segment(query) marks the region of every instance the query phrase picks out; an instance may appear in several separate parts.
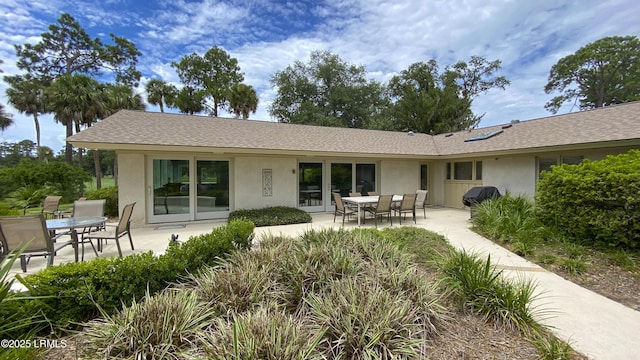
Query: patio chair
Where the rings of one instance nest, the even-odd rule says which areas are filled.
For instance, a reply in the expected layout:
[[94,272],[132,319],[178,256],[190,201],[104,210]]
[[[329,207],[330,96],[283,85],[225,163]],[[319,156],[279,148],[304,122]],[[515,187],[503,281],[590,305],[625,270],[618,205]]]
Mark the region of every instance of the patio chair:
[[428,190],[417,190],[416,194],[417,194],[415,205],[416,208],[422,208],[423,210],[423,215],[426,220],[426,199],[428,192]]
[[[104,211],[106,200],[102,199],[103,200],[75,200],[73,207],[72,217],[97,217],[104,216]],[[76,229],[79,236],[78,244],[82,246],[82,260],[84,260],[84,244],[89,243],[92,247],[92,248],[97,257],[98,255],[96,248],[91,240],[92,239],[85,238],[86,233],[87,234],[105,229],[105,223],[94,227],[86,227],[81,230]]]
[[[96,239],[98,242],[98,250],[102,251],[102,241],[111,240],[115,240],[120,258],[122,255],[121,247],[119,241],[120,238],[126,235],[128,236],[132,251],[134,247],[130,231],[130,221],[133,209],[136,203],[126,204],[123,210],[121,216],[117,225],[105,225],[105,230],[90,233],[85,235],[84,238],[89,240]],[[107,229],[109,228],[114,228],[111,230]]]
[[416,215],[415,206],[417,194],[404,194],[402,200],[399,205],[395,206],[393,209],[395,213],[399,215],[400,225],[402,222],[402,215],[407,213],[411,213],[413,217],[414,223],[416,223]]
[[358,197],[362,196],[360,192],[350,192],[349,195],[349,197]]
[[376,227],[377,227],[377,220],[378,216],[382,217],[382,215],[387,215],[391,225],[393,225],[391,216],[392,208],[391,209],[393,195],[380,195],[377,204],[373,206],[364,208],[365,212],[369,212],[373,215]]
[[342,225],[344,225],[345,217],[353,214],[354,210],[344,206],[341,195],[338,193],[332,193],[335,204],[334,217],[334,224],[337,215],[342,213]]
[[374,191],[371,191],[370,193],[369,191],[367,196],[379,196],[379,193]]
[[43,214],[34,215],[17,217],[0,217],[0,241],[2,245],[2,253],[0,257],[3,258],[8,255],[11,251],[15,251],[21,248],[28,242],[30,242],[20,256],[20,262],[23,272],[27,272],[27,266],[31,257],[38,256],[43,256],[48,257],[47,266],[53,265],[54,257],[57,251],[66,246],[74,244],[72,239],[65,242],[57,242],[54,249],[54,243],[47,228]]

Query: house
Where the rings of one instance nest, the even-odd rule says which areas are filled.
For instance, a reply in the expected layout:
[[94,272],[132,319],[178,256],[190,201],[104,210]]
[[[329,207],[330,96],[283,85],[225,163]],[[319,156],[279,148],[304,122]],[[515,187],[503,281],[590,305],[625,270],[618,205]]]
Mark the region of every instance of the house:
[[137,201],[133,221],[150,223],[207,219],[225,217],[233,210],[281,205],[298,207],[310,212],[332,211],[331,192],[374,191],[387,194],[415,193],[416,189],[429,189],[429,204],[462,208],[461,197],[471,186],[494,185],[504,192],[533,196],[540,172],[560,163],[577,163],[586,158],[594,160],[640,147],[640,101],[625,104],[525,121],[513,121],[503,125],[439,135],[311,126],[269,122],[123,110],[67,139],[76,147],[117,151],[120,204]]

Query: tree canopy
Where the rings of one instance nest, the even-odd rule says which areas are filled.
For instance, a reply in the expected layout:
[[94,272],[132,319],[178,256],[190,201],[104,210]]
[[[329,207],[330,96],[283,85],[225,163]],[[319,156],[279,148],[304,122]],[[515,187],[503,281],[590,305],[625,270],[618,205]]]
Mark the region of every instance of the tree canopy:
[[[208,107],[212,116],[218,116],[218,110],[227,106],[229,90],[235,84],[242,82],[245,79],[238,65],[237,59],[233,58],[224,50],[214,46],[201,56],[196,53],[184,56],[179,62],[173,62],[172,65],[176,70],[181,81],[185,86],[190,88],[187,93],[192,92],[197,92],[203,95],[203,106]],[[190,106],[188,113],[193,113],[196,107]],[[207,100],[211,101],[209,104]]]
[[326,51],[316,51],[311,53],[308,64],[298,61],[283,70],[276,73],[271,79],[272,85],[277,88],[278,92],[269,110],[271,115],[281,122],[344,127],[365,128],[374,121],[387,104],[384,95],[384,88],[380,83],[366,79],[366,71],[364,67],[346,63],[339,56]]
[[544,89],[547,94],[557,92],[561,94],[554,97],[545,105],[546,109],[553,113],[557,112],[564,102],[578,102],[581,110],[601,107],[640,99],[640,39],[636,36],[614,36],[602,38],[579,49],[575,53],[562,58],[551,68],[547,83]]
[[471,109],[473,100],[480,94],[488,91],[493,88],[505,89],[509,82],[506,78],[495,74],[501,67],[501,62],[497,60],[490,62],[480,56],[473,56],[469,62],[460,61],[453,65],[445,68],[444,72],[440,73],[437,62],[433,59],[426,63],[420,62],[410,65],[408,69],[393,77],[388,84],[389,93],[393,101],[390,113],[391,128],[397,130],[436,134],[467,129],[477,126],[483,115],[475,115]]
[[231,86],[229,94],[229,105],[230,109],[238,118],[242,116],[242,119],[248,119],[250,113],[254,113],[257,111],[258,101],[258,97],[255,90],[252,86],[240,83]]
[[[124,38],[110,34],[113,44],[105,44],[98,38],[92,39],[74,18],[66,13],[62,13],[56,23],[48,26],[49,31],[42,34],[40,42],[33,44],[16,45],[15,49],[18,57],[17,65],[19,69],[24,70],[28,76],[42,81],[53,82],[61,77],[74,74],[81,74],[89,76],[112,76],[117,83],[136,86],[140,78],[141,74],[136,68],[138,58],[141,54],[132,42]],[[64,121],[68,114],[56,114],[56,118],[60,119],[66,126],[66,137],[73,135],[73,126],[72,121]],[[72,163],[72,145],[67,143],[65,153],[66,162]]]

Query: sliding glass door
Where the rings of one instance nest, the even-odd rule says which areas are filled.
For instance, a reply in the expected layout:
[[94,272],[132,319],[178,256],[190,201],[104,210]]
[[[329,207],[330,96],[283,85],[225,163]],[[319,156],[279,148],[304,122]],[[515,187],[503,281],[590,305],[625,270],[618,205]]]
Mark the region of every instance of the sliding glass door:
[[228,215],[229,209],[230,180],[229,161],[225,160],[203,160],[192,158],[176,159],[159,158],[149,160],[150,169],[148,182],[150,184],[147,213],[150,223],[184,221],[218,218]]
[[306,211],[311,212],[315,212],[324,211],[325,207],[324,192],[324,168],[322,162],[300,162],[298,168],[299,179],[298,192],[299,206]]

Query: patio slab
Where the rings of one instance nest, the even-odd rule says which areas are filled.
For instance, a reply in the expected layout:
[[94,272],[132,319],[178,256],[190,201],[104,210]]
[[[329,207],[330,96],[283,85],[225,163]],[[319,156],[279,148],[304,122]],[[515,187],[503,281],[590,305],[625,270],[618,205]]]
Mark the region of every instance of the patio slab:
[[[603,360],[612,359],[637,359],[640,352],[640,313],[634,310],[588,290],[562,278],[523,258],[510,252],[470,230],[469,211],[444,208],[429,208],[426,220],[418,212],[417,225],[445,236],[455,248],[491,256],[492,263],[504,270],[505,276],[521,279],[530,279],[536,282],[541,296],[534,304],[543,316],[538,320],[550,327],[559,338],[569,342],[578,351],[593,359]],[[134,227],[132,233],[136,249],[132,251],[127,239],[121,241],[123,255],[151,251],[158,255],[164,252],[173,234],[177,235],[179,241],[186,241],[190,236],[209,232],[215,227],[226,224],[226,220],[217,220],[172,224],[149,225]],[[333,223],[333,214],[312,214],[314,223],[255,228],[256,240],[265,234],[283,235],[295,237],[311,229],[337,228],[341,226],[340,219]],[[55,265],[73,261],[73,250],[68,246],[55,257]],[[46,265],[45,258],[39,257],[30,261],[27,274],[35,273]],[[117,256],[116,242],[110,241],[105,247],[101,257]],[[344,224],[345,229],[358,228],[355,219]],[[85,259],[91,260],[95,255],[89,246],[85,251]],[[12,269],[12,273],[22,273],[18,261]],[[414,225],[412,221],[403,221],[403,225]],[[389,227],[386,220],[379,228]],[[363,227],[374,227],[370,222]],[[395,217],[393,226],[399,226]]]

